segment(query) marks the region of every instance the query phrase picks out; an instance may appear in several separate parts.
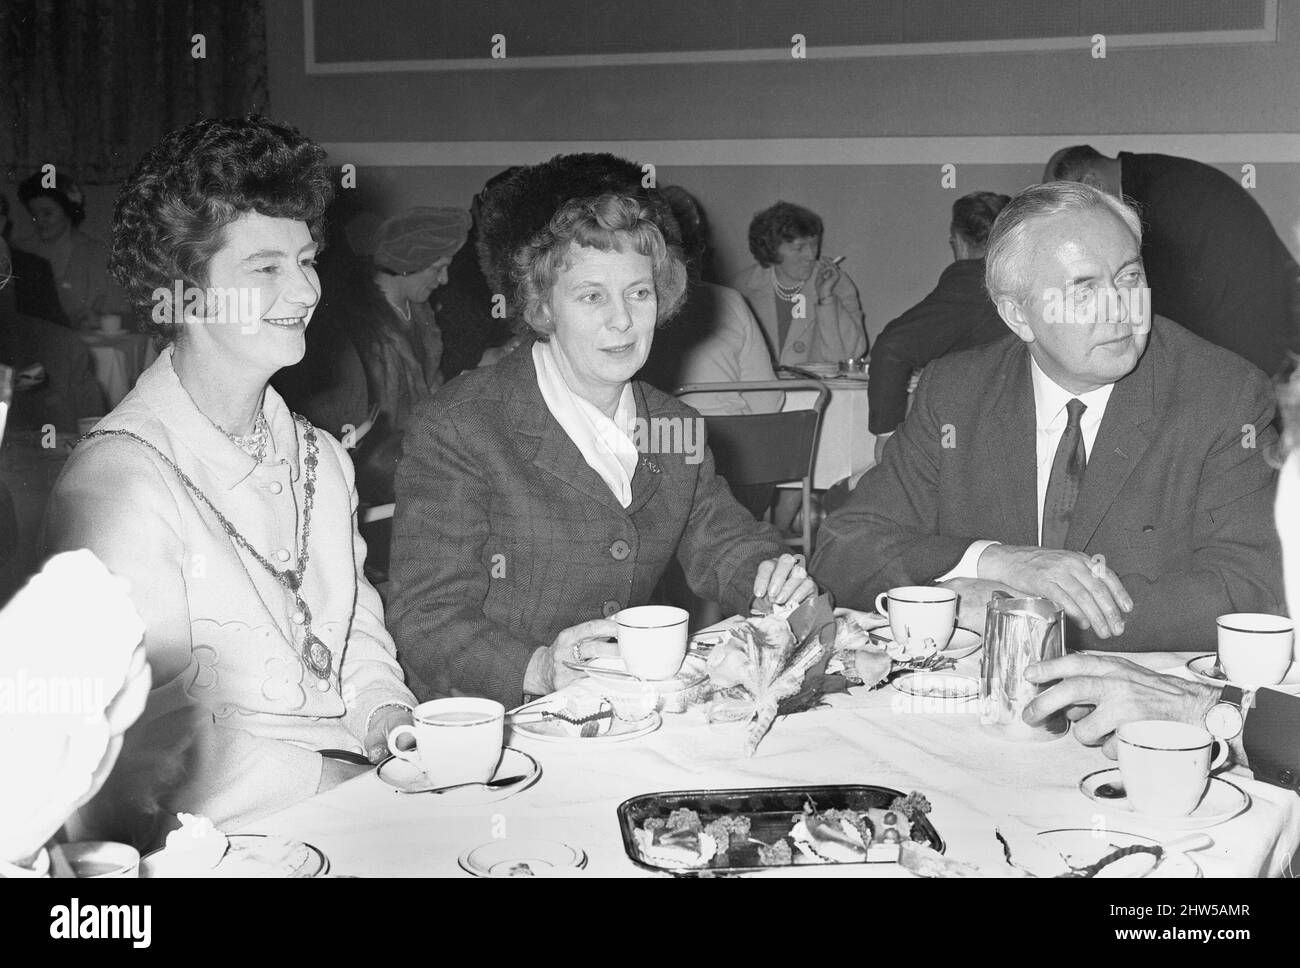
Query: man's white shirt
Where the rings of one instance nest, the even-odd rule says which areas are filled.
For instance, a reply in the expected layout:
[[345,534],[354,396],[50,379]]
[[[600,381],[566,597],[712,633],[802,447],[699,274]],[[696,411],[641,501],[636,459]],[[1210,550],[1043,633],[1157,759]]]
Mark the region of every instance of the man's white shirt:
[[[1068,422],[1067,403],[1076,397],[1086,405],[1080,424],[1086,456],[1090,457],[1114,384],[1109,384],[1083,394],[1073,394],[1061,387],[1046,375],[1031,355],[1030,359],[1031,379],[1035,403],[1036,447],[1036,482],[1038,535],[1041,543],[1043,508],[1056,450]],[[954,568],[934,580],[942,581],[954,578],[977,578],[977,563],[980,556],[988,547],[999,542],[988,540],[977,540],[972,543]]]

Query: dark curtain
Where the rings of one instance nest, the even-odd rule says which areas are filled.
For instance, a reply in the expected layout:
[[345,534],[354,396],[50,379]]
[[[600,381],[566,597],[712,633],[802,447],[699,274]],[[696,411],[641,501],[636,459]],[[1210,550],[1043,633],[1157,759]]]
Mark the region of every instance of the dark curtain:
[[[0,165],[11,178],[21,178],[50,162],[87,185],[119,182],[144,152],[166,132],[198,118],[266,112],[268,99],[263,0],[3,0],[0,4]],[[206,58],[193,57],[195,34],[205,37]]]

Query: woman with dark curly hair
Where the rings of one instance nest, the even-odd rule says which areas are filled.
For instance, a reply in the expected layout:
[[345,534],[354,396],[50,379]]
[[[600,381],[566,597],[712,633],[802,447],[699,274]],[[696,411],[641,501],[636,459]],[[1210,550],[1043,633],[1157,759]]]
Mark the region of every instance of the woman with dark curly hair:
[[749,227],[749,249],[757,262],[734,277],[730,285],[743,294],[762,327],[777,364],[832,362],[866,355],[869,345],[857,288],[836,261],[821,258],[823,220],[815,213],[800,206],[781,201],[755,215]]
[[[340,444],[290,412],[268,381],[277,370],[302,358],[305,331],[321,294],[314,264],[332,188],[322,149],[287,126],[254,118],[201,121],[171,133],[141,160],[122,188],[115,207],[112,268],[133,299],[146,327],[169,344],[129,395],[79,444],[54,489],[45,525],[49,550],[87,547],[127,580],[144,621],[154,684],[148,708],[127,742],[123,782],[111,783],[98,802],[105,810],[199,812],[219,823],[238,824],[283,808],[364,769],[344,758],[376,757],[385,749],[388,729],[408,719],[412,696],[404,686],[377,594],[361,574],[365,548],[353,525],[356,502],[352,465]],[[180,741],[177,758],[161,752]]]
[[[459,376],[416,412],[398,468],[390,620],[409,683],[421,699],[450,693],[490,697],[512,707],[526,694],[551,692],[577,677],[566,665],[611,650],[617,611],[647,602],[671,559],[677,557],[694,592],[733,611],[747,611],[753,595],[796,601],[814,591],[800,560],[781,553],[773,528],[757,522],[732,496],[703,443],[702,417],[678,400],[633,379],[649,354],[656,327],[675,313],[683,298],[687,273],[678,247],[666,241],[652,200],[628,192],[565,201],[536,232],[515,223],[517,245],[503,246],[513,267],[513,307],[535,336],[497,364]],[[522,171],[495,188],[484,209],[500,215],[501,198],[521,200],[518,215],[549,195],[547,165]],[[597,179],[572,178],[577,190]]]

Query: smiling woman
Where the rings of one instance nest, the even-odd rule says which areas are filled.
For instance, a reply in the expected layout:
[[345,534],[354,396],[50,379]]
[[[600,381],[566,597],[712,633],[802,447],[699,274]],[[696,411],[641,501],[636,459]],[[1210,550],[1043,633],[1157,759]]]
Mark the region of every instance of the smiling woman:
[[139,726],[128,736],[120,766],[95,804],[92,830],[150,842],[178,811],[206,814],[219,824],[240,824],[304,798],[361,769],[322,756],[317,750],[379,755],[391,727],[408,718],[411,696],[403,685],[377,594],[360,572],[365,548],[355,531],[353,468],[341,445],[289,411],[268,381],[276,371],[304,356],[304,335],[321,294],[314,263],[331,188],[322,150],[292,129],[258,118],[198,122],[170,134],[139,163],[119,194],[114,220],[113,269],[150,329],[169,345],[122,403],[78,446],[55,488],[47,515],[46,538],[50,550],[90,547],[112,571],[129,579],[134,602],[144,620],[154,687]]

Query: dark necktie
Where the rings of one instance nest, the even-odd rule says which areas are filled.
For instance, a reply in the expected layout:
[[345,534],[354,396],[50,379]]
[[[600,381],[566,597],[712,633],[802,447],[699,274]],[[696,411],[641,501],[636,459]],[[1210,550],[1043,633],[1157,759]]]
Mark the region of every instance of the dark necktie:
[[1086,454],[1080,425],[1082,413],[1088,408],[1083,402],[1073,397],[1066,405],[1068,417],[1067,425],[1060,439],[1054,458],[1044,501],[1041,546],[1047,548],[1063,548],[1069,530],[1072,514],[1086,469]]

